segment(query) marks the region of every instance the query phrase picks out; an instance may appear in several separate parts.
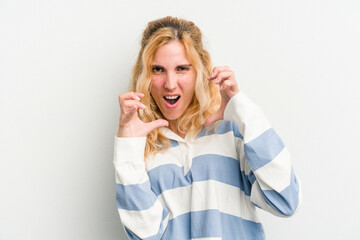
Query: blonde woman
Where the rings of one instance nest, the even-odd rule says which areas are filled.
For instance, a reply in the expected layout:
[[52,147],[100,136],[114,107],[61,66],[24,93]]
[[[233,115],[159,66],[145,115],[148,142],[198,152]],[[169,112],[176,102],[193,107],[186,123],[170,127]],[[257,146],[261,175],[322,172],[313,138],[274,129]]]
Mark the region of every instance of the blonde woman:
[[129,92],[119,95],[119,100],[121,112],[118,133],[115,138],[114,155],[117,189],[116,197],[119,215],[125,231],[130,239],[219,239],[227,240],[242,239],[265,239],[264,230],[257,216],[256,209],[260,208],[278,216],[285,217],[293,215],[300,206],[301,197],[299,183],[291,165],[291,158],[285,146],[268,121],[259,107],[254,103],[239,89],[233,71],[227,66],[212,67],[209,53],[203,48],[201,31],[193,22],[171,17],[166,17],[148,23],[142,38],[140,51],[134,68]]

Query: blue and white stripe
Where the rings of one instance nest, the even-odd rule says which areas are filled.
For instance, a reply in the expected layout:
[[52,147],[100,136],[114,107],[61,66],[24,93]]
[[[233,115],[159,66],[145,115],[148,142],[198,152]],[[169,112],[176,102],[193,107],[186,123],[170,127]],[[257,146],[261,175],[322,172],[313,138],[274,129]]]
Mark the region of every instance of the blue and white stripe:
[[230,100],[226,109],[224,118],[229,121],[219,121],[215,131],[206,132],[204,129],[195,140],[182,139],[167,129],[162,129],[164,135],[171,139],[172,143],[170,149],[148,158],[145,165],[143,157],[146,138],[115,138],[114,163],[116,171],[117,193],[117,205],[121,221],[130,239],[244,239],[265,239],[263,229],[256,212],[257,206],[276,215],[284,217],[290,216],[296,212],[300,205],[301,197],[299,182],[292,168],[290,155],[282,141],[276,133],[258,107],[241,92]]

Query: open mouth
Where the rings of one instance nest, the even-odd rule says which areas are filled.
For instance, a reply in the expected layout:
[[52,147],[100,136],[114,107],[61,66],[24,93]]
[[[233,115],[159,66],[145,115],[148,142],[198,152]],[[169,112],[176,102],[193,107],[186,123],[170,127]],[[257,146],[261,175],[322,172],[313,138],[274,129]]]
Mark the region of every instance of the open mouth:
[[163,99],[164,97],[165,101],[172,105],[176,103],[180,98],[180,96],[164,96]]

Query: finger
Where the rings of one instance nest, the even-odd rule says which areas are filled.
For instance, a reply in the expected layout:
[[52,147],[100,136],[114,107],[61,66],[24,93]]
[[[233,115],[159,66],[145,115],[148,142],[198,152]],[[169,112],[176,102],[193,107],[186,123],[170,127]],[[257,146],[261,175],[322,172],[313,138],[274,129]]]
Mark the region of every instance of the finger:
[[226,88],[233,87],[237,84],[236,83],[235,81],[228,80],[226,80],[221,83],[220,84],[220,90],[225,90]]
[[215,79],[220,72],[225,71],[229,71],[230,69],[230,67],[226,66],[217,66],[216,68],[215,66],[210,77],[209,76],[209,80],[211,80]]
[[224,71],[219,73],[214,81],[215,84],[220,84],[224,82],[226,80],[231,79],[234,75],[235,74],[231,71]]
[[121,105],[121,107],[122,111],[126,114],[131,108],[135,106],[140,109],[144,109],[147,107],[139,101],[133,100],[128,100],[124,101]]
[[149,123],[146,123],[146,124],[148,128],[149,132],[157,128],[162,127],[168,126],[169,123],[167,123],[169,122],[163,119],[159,119],[154,121],[153,121]]
[[121,121],[124,125],[125,124],[129,122],[136,116],[137,116],[137,109],[138,109],[136,105],[132,107],[129,110],[126,114],[122,114],[121,117]]
[[144,98],[144,94],[143,93],[135,92],[129,92],[119,95],[119,99],[124,100],[137,100],[139,101],[143,96]]
[[216,66],[218,67],[214,67],[212,73],[209,77],[208,80],[214,80],[220,72],[225,71],[229,71],[230,69],[230,67],[226,66]]

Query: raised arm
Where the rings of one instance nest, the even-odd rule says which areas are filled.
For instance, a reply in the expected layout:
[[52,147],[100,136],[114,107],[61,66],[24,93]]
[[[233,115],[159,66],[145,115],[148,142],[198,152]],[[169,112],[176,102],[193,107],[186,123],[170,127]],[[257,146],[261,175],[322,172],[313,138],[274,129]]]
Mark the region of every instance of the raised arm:
[[145,167],[144,152],[146,141],[146,135],[154,128],[167,125],[167,121],[163,120],[159,120],[149,123],[142,122],[138,117],[136,109],[145,107],[140,101],[142,94],[138,93],[126,93],[119,96],[119,100],[121,111],[119,130],[114,143],[114,157],[113,161],[116,174],[116,198],[119,215],[122,223],[127,234],[130,239],[145,239],[150,237],[152,239],[160,239],[167,225],[169,211],[160,202],[155,194],[151,189],[149,179]]
[[254,103],[241,91],[231,99],[225,110],[224,119],[235,122],[242,137],[237,139],[239,160],[244,172],[247,175],[248,183],[251,187],[250,200],[257,206],[277,216],[285,217],[293,215],[299,208],[301,201],[301,194],[300,183],[294,172],[291,162],[291,157],[284,143],[272,127],[260,108]]
[[169,212],[160,202],[155,194],[151,189],[149,179],[145,169],[144,152],[146,137],[124,138],[115,137],[114,152],[114,165],[116,173],[116,196],[117,206],[120,218],[127,234],[130,239],[144,239],[148,237],[153,237],[150,239],[160,239],[167,225],[167,217]]
[[218,111],[207,119],[206,126],[218,120],[223,119],[235,122],[241,137],[236,140],[238,143],[238,157],[240,162],[241,170],[244,171],[247,181],[247,185],[251,187],[250,195],[250,199],[253,204],[275,215],[284,217],[293,215],[299,207],[301,202],[301,194],[300,183],[294,172],[291,162],[291,157],[282,140],[271,126],[269,122],[259,107],[253,102],[238,88],[233,71],[228,66],[223,66],[214,68],[209,80],[220,86],[220,92],[222,99],[221,105]]

